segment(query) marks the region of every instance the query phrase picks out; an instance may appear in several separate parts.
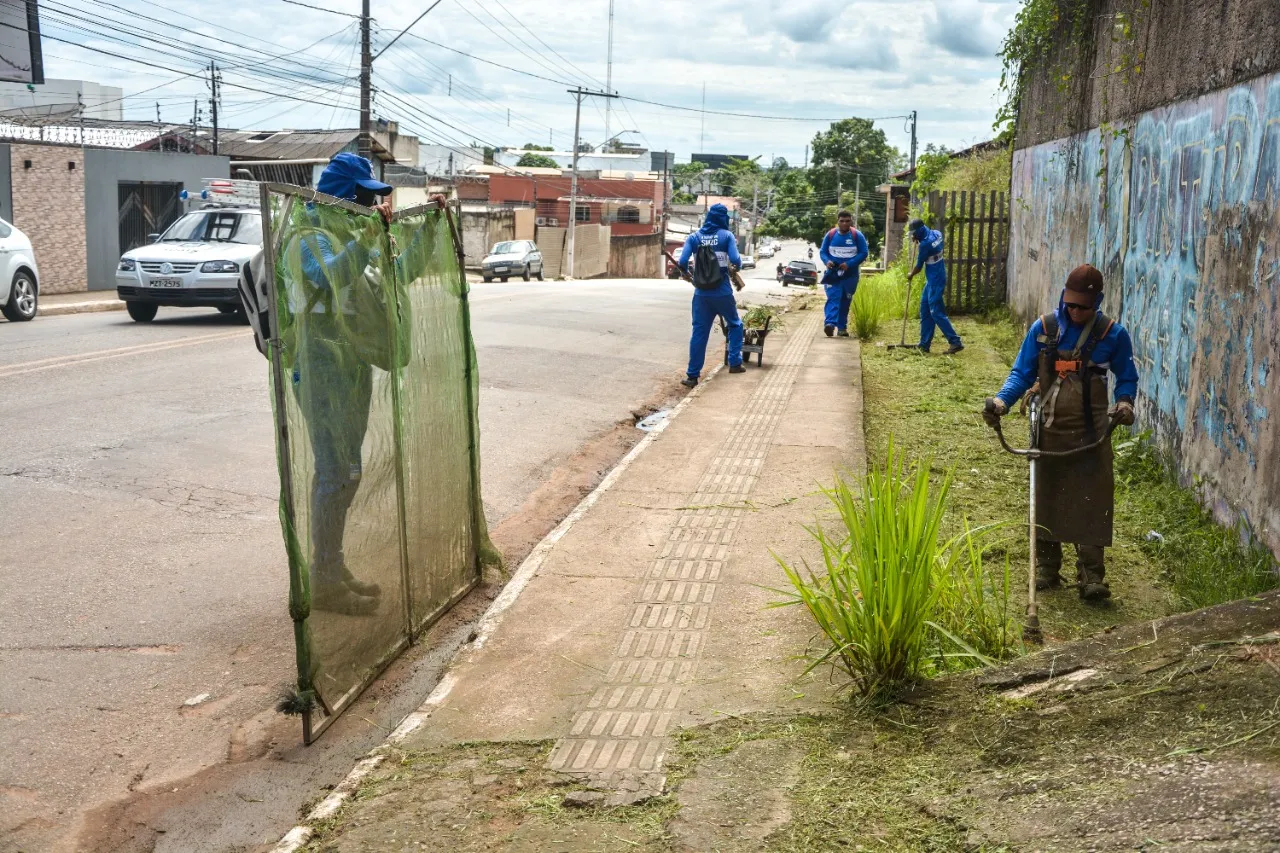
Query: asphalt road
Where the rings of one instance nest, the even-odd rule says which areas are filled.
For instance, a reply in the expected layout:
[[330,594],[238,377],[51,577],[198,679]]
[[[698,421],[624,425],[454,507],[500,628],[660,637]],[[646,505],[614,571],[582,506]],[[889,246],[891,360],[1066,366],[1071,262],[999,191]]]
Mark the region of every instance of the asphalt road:
[[[242,850],[273,841],[294,822],[305,801],[336,781],[432,688],[443,661],[421,652],[390,688],[374,688],[312,748],[301,747],[295,724],[272,710],[279,688],[294,678],[292,630],[286,611],[287,577],[277,513],[277,483],[265,360],[255,351],[247,328],[211,311],[165,309],[153,325],[134,324],[121,312],[42,318],[27,324],[0,324],[0,652],[0,850],[65,850],[73,837],[100,837],[100,826],[119,821],[111,806],[146,793],[156,803],[134,809],[140,850]],[[483,489],[491,525],[511,514],[565,459],[680,375],[687,351],[689,286],[668,280],[480,285],[473,290],[473,325],[480,363]],[[748,272],[748,302],[787,292],[773,283],[774,260]]]

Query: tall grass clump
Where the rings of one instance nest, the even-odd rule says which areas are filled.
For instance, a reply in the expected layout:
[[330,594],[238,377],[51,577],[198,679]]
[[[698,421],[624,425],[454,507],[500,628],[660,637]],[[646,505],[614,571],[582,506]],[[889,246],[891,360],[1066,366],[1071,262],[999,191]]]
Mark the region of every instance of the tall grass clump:
[[829,529],[820,524],[806,528],[822,548],[823,569],[816,572],[803,562],[800,569],[777,558],[791,585],[776,606],[804,605],[827,641],[808,669],[829,662],[844,670],[862,695],[876,695],[937,671],[972,666],[1013,655],[1018,639],[1009,611],[1009,580],[1007,564],[1003,579],[993,584],[983,558],[984,539],[992,528],[969,528],[946,542],[941,538],[952,480],[950,472],[938,484],[931,483],[929,464],[911,463],[890,444],[884,465],[870,471],[854,486],[840,476],[826,493],[840,520]]
[[1195,609],[1246,598],[1280,586],[1280,574],[1273,554],[1246,531],[1221,526],[1197,500],[1193,490],[1182,487],[1146,432],[1132,436],[1117,435],[1114,443],[1117,479],[1126,501],[1134,505],[1134,512],[1156,535],[1147,534],[1140,543],[1144,552],[1159,561],[1169,585],[1185,606]]
[[903,297],[903,292],[887,274],[877,274],[869,277],[861,281],[852,300],[850,312],[855,334],[860,340],[869,341],[878,334],[883,322],[894,313],[896,304],[900,303]]

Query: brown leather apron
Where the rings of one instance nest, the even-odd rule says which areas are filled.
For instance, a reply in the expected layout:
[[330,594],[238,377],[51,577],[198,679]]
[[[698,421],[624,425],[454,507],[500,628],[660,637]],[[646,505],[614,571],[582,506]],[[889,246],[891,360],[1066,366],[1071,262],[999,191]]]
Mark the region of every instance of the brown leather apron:
[[[1041,458],[1036,508],[1042,540],[1106,547],[1112,545],[1114,501],[1113,455],[1110,441],[1093,450],[1062,459]],[[1092,444],[1108,427],[1107,384],[1103,370],[1090,362],[1082,369],[1064,375],[1046,370],[1048,363],[1079,360],[1080,353],[1047,348],[1042,354],[1040,387],[1049,389],[1041,394],[1042,416],[1040,448],[1051,451],[1068,450]],[[1085,382],[1089,383],[1089,407],[1092,411],[1092,433],[1085,412]],[[1086,329],[1081,337],[1082,343],[1091,330]]]

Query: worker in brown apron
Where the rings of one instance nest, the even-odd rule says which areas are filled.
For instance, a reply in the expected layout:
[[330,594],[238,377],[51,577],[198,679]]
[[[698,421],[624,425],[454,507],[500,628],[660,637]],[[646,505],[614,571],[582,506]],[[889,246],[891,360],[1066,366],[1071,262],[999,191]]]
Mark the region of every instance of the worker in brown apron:
[[[992,424],[1028,391],[1040,394],[1042,417],[1039,448],[1048,451],[1069,450],[1093,444],[1113,420],[1124,425],[1134,424],[1134,402],[1138,381],[1129,332],[1099,310],[1103,295],[1103,275],[1091,265],[1082,265],[1069,274],[1056,312],[1038,317],[1029,330],[1007,381],[984,416]],[[1104,549],[1112,544],[1114,496],[1111,444],[1107,441],[1094,450],[1061,459],[1041,458],[1035,510],[1040,532],[1036,540],[1037,590],[1061,587],[1062,542],[1074,543],[1077,555],[1077,584],[1080,597],[1091,602],[1106,599],[1112,594],[1105,580]],[[1114,377],[1113,405],[1108,409],[1107,373]]]

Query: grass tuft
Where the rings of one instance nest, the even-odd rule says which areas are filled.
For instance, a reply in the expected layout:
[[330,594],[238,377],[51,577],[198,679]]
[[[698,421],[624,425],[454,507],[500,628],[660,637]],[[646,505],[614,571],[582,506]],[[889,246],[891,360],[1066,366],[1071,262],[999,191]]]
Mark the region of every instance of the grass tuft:
[[775,556],[792,585],[777,606],[805,605],[826,639],[826,649],[811,662],[809,670],[827,661],[846,671],[859,693],[873,698],[935,671],[969,667],[1012,656],[1017,649],[1015,628],[1010,617],[1010,584],[1008,567],[999,583],[992,583],[983,557],[984,541],[994,527],[973,528],[965,522],[962,532],[944,542],[941,535],[952,479],[950,472],[932,484],[929,464],[911,463],[890,443],[885,464],[873,467],[856,488],[840,477],[826,494],[841,520],[834,533],[818,524],[807,529],[823,549],[823,572],[793,567]]

